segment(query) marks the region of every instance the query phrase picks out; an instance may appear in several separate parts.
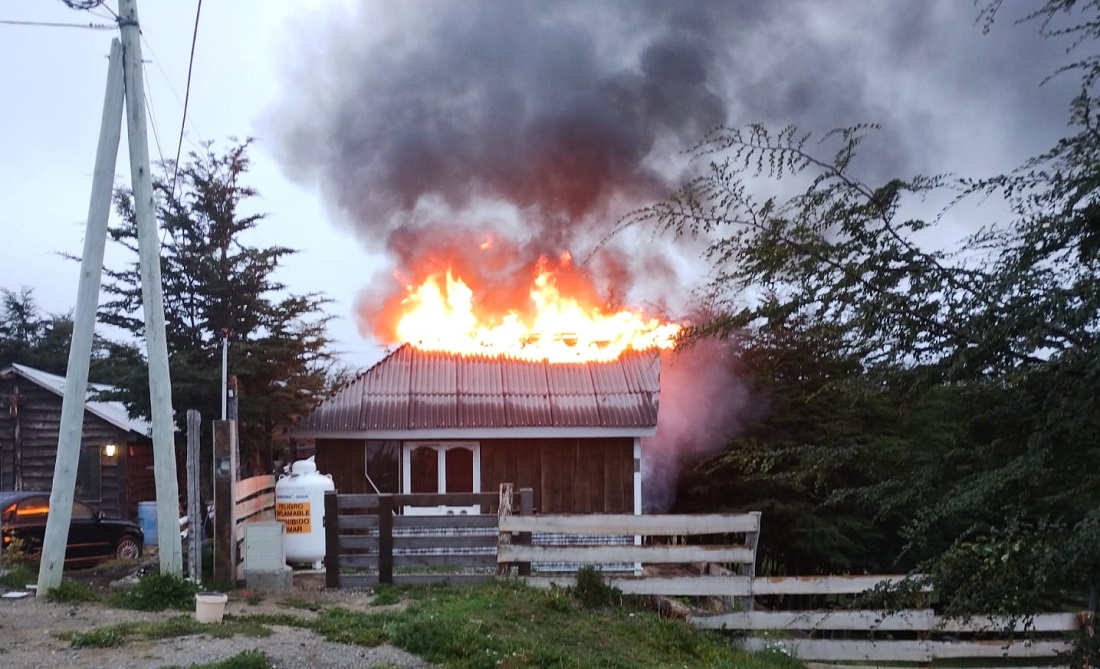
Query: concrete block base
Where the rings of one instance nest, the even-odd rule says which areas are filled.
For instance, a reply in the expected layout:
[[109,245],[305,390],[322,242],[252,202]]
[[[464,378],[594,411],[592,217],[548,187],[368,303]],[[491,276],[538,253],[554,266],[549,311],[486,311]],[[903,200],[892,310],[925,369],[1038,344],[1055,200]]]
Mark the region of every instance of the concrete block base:
[[292,589],[293,579],[293,570],[286,566],[281,569],[273,570],[246,570],[244,574],[246,587],[252,590],[270,592],[288,592]]

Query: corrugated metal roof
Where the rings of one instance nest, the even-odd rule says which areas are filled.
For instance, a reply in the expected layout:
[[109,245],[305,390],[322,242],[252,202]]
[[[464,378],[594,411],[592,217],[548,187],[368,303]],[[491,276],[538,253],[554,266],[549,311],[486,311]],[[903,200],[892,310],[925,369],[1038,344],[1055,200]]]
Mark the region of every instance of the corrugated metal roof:
[[[145,436],[149,436],[152,424],[142,419],[131,418],[125,406],[120,402],[107,402],[94,400],[98,393],[108,392],[116,390],[113,386],[88,383],[87,388],[88,399],[85,403],[86,410],[118,428]],[[63,397],[66,383],[65,377],[55,375],[24,365],[13,363],[11,367],[21,376],[38,385]]]
[[657,351],[627,352],[615,361],[587,364],[534,362],[506,357],[466,356],[420,350],[405,344],[315,407],[301,422],[297,432],[300,436],[322,436],[327,433],[360,434],[465,429],[558,428],[647,430],[656,427],[660,364]]

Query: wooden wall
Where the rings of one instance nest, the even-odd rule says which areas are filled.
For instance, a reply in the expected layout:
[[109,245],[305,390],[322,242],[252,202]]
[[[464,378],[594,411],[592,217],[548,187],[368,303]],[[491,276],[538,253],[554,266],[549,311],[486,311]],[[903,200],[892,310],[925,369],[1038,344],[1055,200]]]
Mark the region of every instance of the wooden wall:
[[[501,482],[512,482],[518,487],[534,488],[534,507],[540,513],[633,513],[633,438],[623,437],[588,439],[481,439],[481,488],[483,492],[497,491]],[[320,472],[332,475],[337,491],[342,494],[373,493],[364,475],[364,440],[334,439],[317,439],[315,461]]]
[[633,438],[481,440],[481,468],[482,490],[486,492],[497,490],[501,482],[514,482],[516,486],[534,488],[534,509],[540,513],[633,513]]
[[319,473],[331,475],[337,491],[342,494],[360,494],[375,493],[370,487],[365,475],[365,440],[352,440],[348,439],[326,440],[318,439],[316,443],[315,462]]
[[[52,487],[62,404],[62,397],[23,378],[16,376],[0,381],[0,396],[4,403],[4,410],[0,412],[0,490],[19,489],[49,491]],[[126,486],[130,445],[140,448],[148,442],[85,411],[81,443],[81,449],[101,449],[107,442],[119,445],[115,458],[101,457],[101,493],[99,499],[84,500],[111,515],[135,517],[137,500]]]

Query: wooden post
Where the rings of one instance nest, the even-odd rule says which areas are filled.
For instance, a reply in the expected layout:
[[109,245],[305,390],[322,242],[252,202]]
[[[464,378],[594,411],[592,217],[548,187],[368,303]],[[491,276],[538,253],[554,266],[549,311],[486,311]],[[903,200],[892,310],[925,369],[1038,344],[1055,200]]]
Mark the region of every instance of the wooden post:
[[[75,490],[86,398],[88,375],[113,187],[113,179],[121,133],[124,94],[122,45],[117,39],[112,44],[98,146],[96,155],[78,288],[77,302],[68,359],[53,479],[38,578],[37,596],[43,596],[61,582]],[[21,442],[18,421],[16,427],[16,458],[20,460]],[[17,477],[15,490],[22,488]],[[21,472],[17,464],[16,476]]]
[[378,561],[379,583],[393,583],[393,516],[394,502],[391,494],[380,494],[378,507],[379,549]]
[[236,521],[235,516],[236,497],[237,445],[236,422],[230,420],[222,421],[213,421],[214,449],[214,461],[213,465],[215,520],[214,579],[221,583],[236,583],[237,548],[235,532]]
[[324,521],[326,550],[325,554],[326,588],[340,588],[339,573],[339,534],[340,530],[339,523],[338,496],[336,490],[329,490],[324,493]]
[[202,577],[203,522],[205,515],[205,509],[201,509],[201,502],[199,474],[201,415],[197,410],[188,410],[186,415],[187,421],[187,449],[186,458],[187,480],[187,502],[189,535],[188,552],[188,578],[194,582],[200,582]]
[[751,585],[756,575],[756,559],[760,533],[761,529],[761,512],[757,511],[750,514],[756,517],[756,531],[747,533],[747,542],[752,554],[753,561],[744,565],[744,575],[749,577],[750,589],[750,595],[746,597],[742,598],[742,610],[749,613],[755,609],[755,600],[751,593]]
[[[533,488],[522,488],[520,491],[520,511],[521,515],[528,516],[533,515]],[[518,534],[514,542],[519,545],[531,545],[532,541],[532,536],[530,532],[523,532]],[[518,567],[518,574],[521,576],[531,576],[531,562],[521,562]]]
[[497,553],[498,561],[496,575],[504,575],[510,572],[511,569],[510,564],[502,562],[500,558],[503,549],[510,547],[512,542],[512,537],[511,533],[500,529],[501,520],[512,515],[513,487],[513,483],[501,483],[499,491],[498,514],[498,548]]

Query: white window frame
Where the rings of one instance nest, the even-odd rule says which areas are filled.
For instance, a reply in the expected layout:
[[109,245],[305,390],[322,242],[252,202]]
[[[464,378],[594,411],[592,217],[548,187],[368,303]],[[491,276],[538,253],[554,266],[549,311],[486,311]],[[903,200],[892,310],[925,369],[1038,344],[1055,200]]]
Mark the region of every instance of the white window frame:
[[[473,492],[481,492],[481,472],[480,441],[408,441],[402,443],[402,464],[401,468],[402,482],[402,492],[411,493],[411,454],[413,450],[423,447],[433,448],[437,454],[437,488],[439,492],[446,493],[446,463],[446,452],[455,449],[472,450],[473,484]],[[446,515],[469,514],[474,515],[480,513],[480,504],[466,506],[439,505],[435,506],[406,506],[403,511],[407,515]]]

